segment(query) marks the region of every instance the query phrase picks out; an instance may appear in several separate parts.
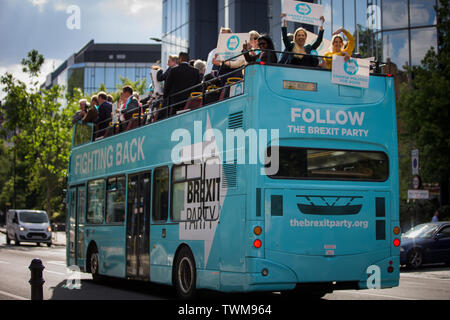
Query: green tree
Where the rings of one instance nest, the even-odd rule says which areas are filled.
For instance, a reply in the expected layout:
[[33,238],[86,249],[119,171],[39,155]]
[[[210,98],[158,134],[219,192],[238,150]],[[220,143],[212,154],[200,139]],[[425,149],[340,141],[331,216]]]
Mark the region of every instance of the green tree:
[[[26,181],[25,192],[22,196],[28,197],[36,202],[25,200],[27,207],[31,205],[38,208],[45,208],[50,214],[62,208],[55,208],[52,204],[56,197],[62,203],[63,180],[67,170],[71,139],[71,122],[72,116],[78,107],[77,102],[82,95],[77,89],[72,97],[67,96],[67,106],[63,108],[61,103],[64,98],[64,87],[54,86],[48,90],[40,89],[37,85],[37,80],[44,58],[34,50],[28,54],[28,58],[22,60],[23,70],[29,74],[32,84],[28,87],[22,82],[15,79],[10,73],[1,77],[1,82],[5,86],[4,90],[6,94],[5,103],[5,128],[15,132],[13,139],[13,150],[17,153],[19,161],[25,166],[20,171],[16,170],[19,179]],[[5,185],[7,193],[10,188],[10,183]]]
[[412,83],[402,85],[400,89],[400,96],[398,104],[400,112],[400,118],[407,137],[414,142],[414,147],[419,149],[421,162],[421,176],[423,181],[439,181],[441,190],[441,205],[448,204],[450,169],[450,119],[449,115],[450,109],[450,104],[448,96],[448,89],[450,85],[450,59],[448,53],[450,42],[448,30],[450,26],[449,19],[449,2],[445,0],[440,0],[440,6],[436,8],[438,15],[438,24],[440,49],[437,53],[433,47],[428,51],[420,66],[415,66],[407,70],[413,74]]

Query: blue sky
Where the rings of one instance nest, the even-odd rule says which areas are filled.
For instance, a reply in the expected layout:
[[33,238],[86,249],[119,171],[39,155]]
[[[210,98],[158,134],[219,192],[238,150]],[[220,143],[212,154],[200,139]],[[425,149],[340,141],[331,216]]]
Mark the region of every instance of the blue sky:
[[[43,69],[42,79],[71,55],[79,50],[92,39],[97,43],[151,43],[150,37],[161,37],[162,1],[158,0],[41,0],[0,0],[0,41],[1,45],[0,54],[0,75],[3,75],[6,71],[14,74],[14,76],[22,80],[26,79],[21,71],[20,62],[30,50],[36,49],[47,59]],[[66,13],[71,4],[77,6],[80,11],[80,29],[68,29],[67,20],[74,21],[71,17],[72,12]]]

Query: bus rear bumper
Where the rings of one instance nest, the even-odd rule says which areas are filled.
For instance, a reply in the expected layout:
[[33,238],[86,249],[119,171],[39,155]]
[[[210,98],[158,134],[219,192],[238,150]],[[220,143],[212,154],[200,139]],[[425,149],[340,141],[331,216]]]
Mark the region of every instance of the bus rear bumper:
[[[220,283],[219,288],[214,288],[214,289],[226,292],[243,291],[269,291],[290,290],[296,287],[298,280],[294,272],[288,267],[267,259],[255,258],[251,258],[247,257],[246,260],[248,272],[232,272],[220,271]],[[266,275],[264,269],[268,271]]]
[[[247,258],[249,275],[259,275],[253,277],[253,281],[249,281],[250,286],[260,286],[264,283],[276,284],[276,283],[289,285],[299,283],[336,283],[336,289],[339,289],[339,283],[354,283],[358,289],[366,289],[389,288],[399,286],[400,266],[399,256],[389,256],[389,250],[382,250],[374,252],[360,254],[329,257],[317,256],[298,255],[274,251],[270,251],[266,250],[266,259]],[[268,276],[264,277],[261,273],[265,267],[268,271]],[[258,270],[260,273],[253,273]]]

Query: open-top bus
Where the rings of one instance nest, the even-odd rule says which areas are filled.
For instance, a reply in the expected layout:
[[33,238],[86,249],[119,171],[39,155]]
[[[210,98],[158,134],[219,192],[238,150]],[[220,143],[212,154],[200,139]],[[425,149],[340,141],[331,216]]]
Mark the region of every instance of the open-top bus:
[[[97,135],[90,124],[75,124],[69,167],[68,192],[67,265],[77,265],[95,279],[105,276],[135,279],[173,285],[181,298],[192,297],[197,289],[204,288],[222,291],[298,291],[320,296],[337,289],[389,288],[399,284],[399,241],[397,132],[393,77],[371,73],[368,89],[332,84],[330,70],[261,63],[247,65],[242,79],[230,79],[224,87],[205,91],[187,101],[185,110],[172,116],[142,124],[115,134]],[[207,93],[220,93],[207,104]],[[134,119],[143,119],[148,113]]]

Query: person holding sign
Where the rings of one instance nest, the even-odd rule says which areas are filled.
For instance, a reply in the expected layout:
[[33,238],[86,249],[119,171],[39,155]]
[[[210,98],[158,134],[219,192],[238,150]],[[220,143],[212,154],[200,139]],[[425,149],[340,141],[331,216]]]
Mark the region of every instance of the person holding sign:
[[320,45],[322,41],[324,31],[323,24],[325,20],[323,16],[320,17],[321,23],[318,37],[314,43],[305,45],[307,37],[307,31],[303,28],[299,28],[295,31],[293,39],[294,41],[290,41],[287,34],[287,24],[285,19],[286,15],[284,12],[281,16],[283,20],[283,25],[282,29],[283,41],[287,51],[292,52],[287,59],[286,64],[290,64],[304,66],[308,66],[313,67],[318,65],[318,59],[311,54],[311,50],[316,50]]
[[[249,34],[250,38],[248,50],[254,49],[250,51],[250,55],[255,56],[259,54],[258,45],[258,40],[260,36],[260,35],[257,31],[253,30],[249,32]],[[246,60],[238,59],[236,60],[229,60],[223,61],[217,60],[213,60],[213,64],[217,65],[218,66],[225,66],[231,68],[229,69],[234,69],[239,68],[246,64]]]
[[259,54],[253,55],[250,54],[251,46],[249,43],[245,42],[243,45],[243,50],[244,56],[247,63],[257,62],[261,62],[276,63],[278,62],[277,56],[274,51],[275,51],[274,45],[272,39],[267,35],[261,35],[258,39],[258,46],[260,50]]
[[[324,58],[324,62],[321,66],[330,70],[332,66],[332,55],[344,56],[347,61],[352,54],[355,46],[355,42],[354,38],[348,30],[341,28],[336,31],[333,34],[330,51],[327,52],[323,55],[330,58]],[[340,34],[341,32],[344,33],[348,40],[348,43],[346,47],[344,47],[344,42],[343,38]]]

